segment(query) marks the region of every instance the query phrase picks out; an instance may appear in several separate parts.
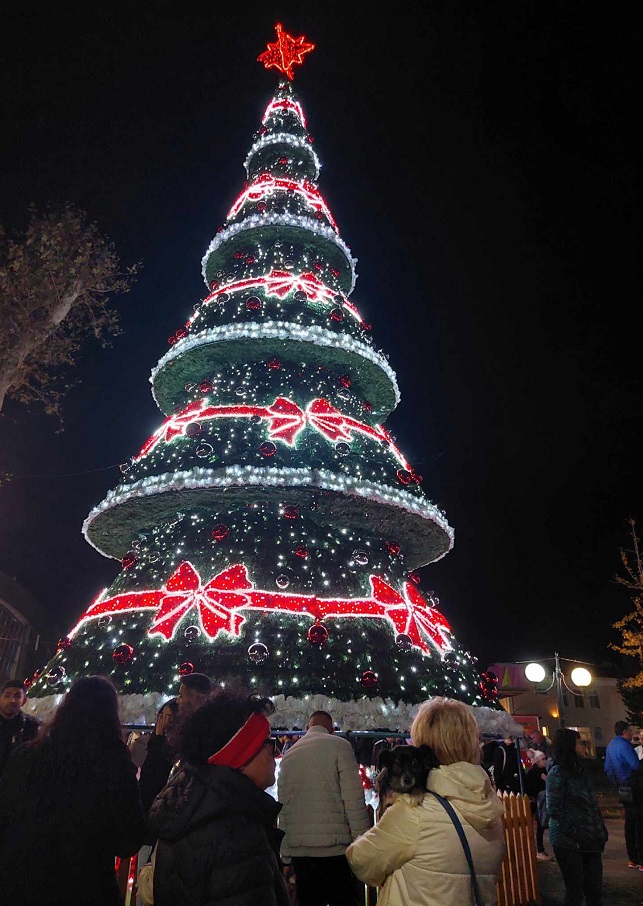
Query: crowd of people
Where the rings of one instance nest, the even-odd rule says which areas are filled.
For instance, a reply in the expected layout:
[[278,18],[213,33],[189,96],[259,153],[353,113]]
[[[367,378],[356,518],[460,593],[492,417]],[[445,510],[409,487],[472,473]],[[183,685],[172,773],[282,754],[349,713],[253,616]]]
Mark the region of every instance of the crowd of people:
[[[357,906],[365,884],[378,889],[378,906],[491,906],[496,903],[497,882],[505,852],[502,792],[525,792],[532,803],[538,857],[547,861],[545,829],[565,883],[567,906],[602,906],[602,859],[607,833],[584,760],[586,749],[576,730],[558,729],[553,744],[540,734],[532,738],[527,771],[513,739],[482,745],[472,710],[458,701],[437,697],[419,707],[408,742],[430,756],[420,795],[397,794],[378,818],[366,803],[361,772],[351,742],[336,734],[332,716],[323,710],[311,713],[305,731],[280,739],[271,728],[272,701],[240,688],[213,687],[208,677],[197,673],[182,677],[177,696],[160,706],[152,733],[123,735],[116,689],[108,678],[92,676],[76,679],[45,726],[22,711],[27,692],[20,681],[6,681],[0,695],[0,904],[27,906],[46,900],[49,906],[123,906],[114,861],[139,855],[139,906]],[[643,870],[643,776],[629,725],[618,721],[604,767],[624,801],[626,845],[630,867]],[[381,739],[390,766],[403,759],[399,735]]]

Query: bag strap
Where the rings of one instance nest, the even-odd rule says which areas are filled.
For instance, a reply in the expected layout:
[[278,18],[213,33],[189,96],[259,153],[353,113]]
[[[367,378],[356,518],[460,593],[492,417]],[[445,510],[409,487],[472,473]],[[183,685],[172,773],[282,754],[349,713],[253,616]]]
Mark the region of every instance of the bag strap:
[[465,854],[469,868],[476,906],[483,906],[480,895],[471,852],[470,847],[461,823],[455,811],[449,802],[444,798],[431,790],[427,790],[427,792],[434,796],[443,807],[449,816],[457,832]]

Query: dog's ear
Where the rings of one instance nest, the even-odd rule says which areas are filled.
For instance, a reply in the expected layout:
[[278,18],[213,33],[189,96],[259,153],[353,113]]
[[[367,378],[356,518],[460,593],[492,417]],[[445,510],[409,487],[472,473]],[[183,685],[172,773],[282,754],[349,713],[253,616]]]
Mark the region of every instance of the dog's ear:
[[379,755],[378,762],[378,767],[380,770],[384,768],[390,768],[394,760],[393,750],[382,750]]
[[428,745],[423,744],[418,749],[418,756],[420,757],[423,767],[429,771],[440,766],[440,763],[433,751]]

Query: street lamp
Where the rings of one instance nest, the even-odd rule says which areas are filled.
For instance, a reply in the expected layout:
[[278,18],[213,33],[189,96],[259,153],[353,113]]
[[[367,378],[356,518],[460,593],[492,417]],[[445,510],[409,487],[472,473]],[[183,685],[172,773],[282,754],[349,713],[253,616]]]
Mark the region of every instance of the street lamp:
[[[561,669],[559,653],[554,654],[554,669],[551,683],[547,688],[537,691],[547,692],[556,686],[556,693],[559,727],[563,727],[562,709],[563,705],[563,688],[573,695],[575,691],[570,688]],[[593,678],[589,670],[582,666],[577,666],[571,672],[571,681],[576,687],[581,688],[589,686]],[[545,679],[546,670],[540,663],[532,662],[525,667],[525,676],[530,682],[539,683]],[[546,658],[542,660],[552,660],[552,658]]]

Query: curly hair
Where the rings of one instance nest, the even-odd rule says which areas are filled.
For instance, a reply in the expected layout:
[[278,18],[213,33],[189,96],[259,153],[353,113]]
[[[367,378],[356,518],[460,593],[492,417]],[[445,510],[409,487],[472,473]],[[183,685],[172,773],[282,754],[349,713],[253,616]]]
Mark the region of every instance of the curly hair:
[[263,713],[267,718],[276,710],[272,700],[245,691],[219,688],[208,702],[199,708],[185,723],[182,728],[179,745],[180,757],[194,766],[206,764],[211,755],[222,748],[237,732],[253,713]]

